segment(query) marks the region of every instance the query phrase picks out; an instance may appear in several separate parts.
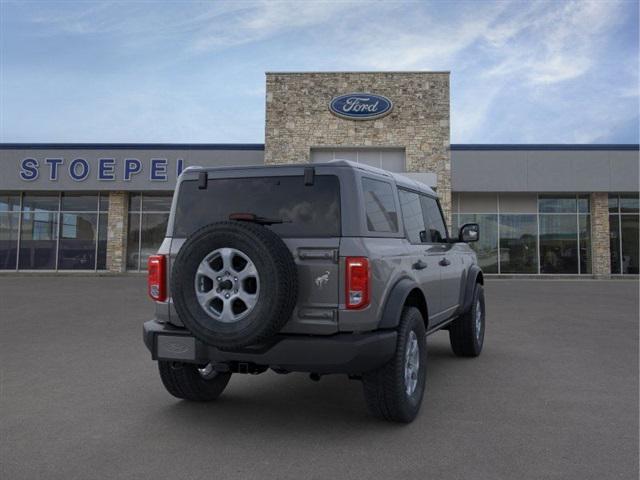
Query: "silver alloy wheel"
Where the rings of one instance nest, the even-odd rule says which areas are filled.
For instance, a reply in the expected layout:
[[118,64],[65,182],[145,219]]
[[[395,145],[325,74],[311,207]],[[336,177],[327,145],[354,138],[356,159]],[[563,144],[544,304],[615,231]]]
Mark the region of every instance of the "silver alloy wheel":
[[480,300],[478,300],[476,306],[475,319],[475,323],[476,337],[478,341],[480,340],[482,323],[482,315],[481,304]]
[[415,332],[412,330],[409,335],[405,355],[405,367],[404,371],[405,387],[406,394],[410,396],[413,394],[416,388],[418,380],[418,374],[420,366],[418,339]]
[[209,253],[199,265],[195,277],[195,290],[198,301],[205,312],[211,317],[220,322],[229,323],[237,322],[247,316],[254,308],[258,300],[260,285],[260,280],[256,267],[249,257],[241,251],[233,248],[220,248]]

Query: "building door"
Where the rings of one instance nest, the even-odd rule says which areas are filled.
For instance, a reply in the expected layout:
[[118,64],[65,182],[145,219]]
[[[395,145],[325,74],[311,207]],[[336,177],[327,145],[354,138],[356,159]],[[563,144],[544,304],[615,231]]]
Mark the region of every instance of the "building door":
[[405,153],[404,149],[400,148],[374,149],[376,148],[344,148],[340,149],[320,148],[313,148],[311,151],[311,163],[325,162],[337,159],[349,160],[393,172],[406,172]]

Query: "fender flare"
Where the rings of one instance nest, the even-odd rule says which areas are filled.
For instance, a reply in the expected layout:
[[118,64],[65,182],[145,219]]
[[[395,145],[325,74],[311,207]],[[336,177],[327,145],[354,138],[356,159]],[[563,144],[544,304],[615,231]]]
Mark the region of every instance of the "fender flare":
[[482,284],[484,283],[482,271],[478,265],[472,265],[469,270],[467,276],[466,285],[464,289],[464,296],[463,301],[461,305],[460,313],[462,314],[466,312],[471,308],[471,304],[473,297],[475,286],[478,283]]
[[[383,329],[389,329],[396,328],[399,323],[402,310],[411,291],[420,287],[415,281],[405,277],[399,280],[392,288],[387,297],[380,322],[379,323],[378,328]],[[429,320],[425,319],[425,325]]]

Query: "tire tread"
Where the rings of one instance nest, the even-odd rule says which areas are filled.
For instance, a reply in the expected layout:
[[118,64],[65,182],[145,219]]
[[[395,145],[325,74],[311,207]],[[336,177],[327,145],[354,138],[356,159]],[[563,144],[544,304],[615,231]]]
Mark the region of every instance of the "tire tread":
[[230,378],[231,373],[219,373],[215,378],[208,380],[202,378],[197,371],[195,366],[191,364],[178,364],[178,368],[173,364],[176,362],[163,361],[159,361],[158,364],[161,380],[166,390],[175,397],[182,399],[194,401],[212,401],[219,397],[225,388]]
[[[411,422],[418,413],[422,397],[422,393],[416,409],[407,405],[407,400],[403,390],[404,380],[404,349],[410,330],[410,324],[415,323],[418,335],[426,336],[422,315],[416,307],[405,307],[402,312],[401,320],[398,329],[397,349],[395,355],[387,364],[376,370],[363,375],[363,387],[366,404],[368,409],[373,416],[386,420],[405,423]],[[426,360],[426,351],[424,356],[421,361]],[[423,384],[421,388],[425,389]]]
[[449,335],[451,347],[456,356],[465,357],[475,357],[479,355],[483,346],[478,347],[476,343],[474,327],[475,319],[475,311],[478,298],[481,297],[484,303],[483,285],[477,283],[474,289],[472,303],[468,311],[452,322],[449,328]]

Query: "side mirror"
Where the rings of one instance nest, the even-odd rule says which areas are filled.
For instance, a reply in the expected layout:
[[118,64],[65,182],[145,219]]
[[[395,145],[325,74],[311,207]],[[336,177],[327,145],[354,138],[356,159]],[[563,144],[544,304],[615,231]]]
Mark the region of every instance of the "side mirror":
[[479,240],[479,225],[476,223],[467,223],[462,226],[459,231],[459,241],[467,243],[471,242],[475,242]]

